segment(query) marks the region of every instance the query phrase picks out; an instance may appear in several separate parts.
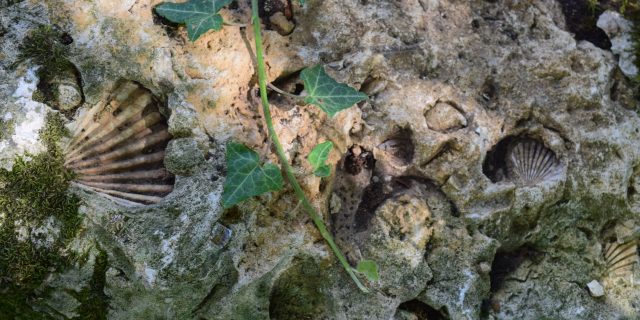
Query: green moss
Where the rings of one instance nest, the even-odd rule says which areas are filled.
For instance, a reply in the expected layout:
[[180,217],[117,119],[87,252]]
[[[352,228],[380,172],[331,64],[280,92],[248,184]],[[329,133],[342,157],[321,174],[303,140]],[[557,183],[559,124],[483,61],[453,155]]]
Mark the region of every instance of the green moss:
[[271,292],[269,307],[269,314],[272,319],[278,319],[282,320],[293,319],[297,320],[322,318],[328,311],[328,304],[323,290],[326,280],[320,271],[316,262],[310,258],[304,258],[299,260],[276,281]]
[[107,253],[99,248],[99,253],[96,257],[93,273],[88,287],[86,287],[79,293],[71,292],[81,303],[81,305],[77,311],[79,315],[76,319],[89,320],[106,320],[107,316],[109,299],[104,292],[105,283],[106,281],[106,271],[108,267],[108,260]]
[[[82,221],[78,215],[79,199],[66,192],[73,174],[63,167],[64,155],[57,143],[61,137],[68,134],[58,113],[48,113],[46,120],[46,124],[40,135],[47,151],[37,155],[27,155],[17,158],[11,171],[0,168],[0,276],[0,314],[13,318],[37,319],[43,317],[34,313],[29,306],[30,302],[38,297],[42,282],[50,271],[60,270],[70,263],[72,256],[63,253],[68,241],[74,237]],[[34,244],[31,229],[43,226],[51,216],[60,232],[51,245],[41,246]],[[21,229],[26,231],[27,237],[20,238],[18,233]]]
[[64,43],[64,34],[54,29],[50,26],[42,25],[30,32],[21,45],[17,63],[21,63],[29,60],[34,64],[42,66],[38,71],[41,78],[46,77],[50,77],[56,74],[61,73],[73,67],[68,58],[68,49]]
[[6,139],[6,138],[10,137],[14,130],[15,126],[15,121],[13,120],[4,120],[0,117],[0,140]]

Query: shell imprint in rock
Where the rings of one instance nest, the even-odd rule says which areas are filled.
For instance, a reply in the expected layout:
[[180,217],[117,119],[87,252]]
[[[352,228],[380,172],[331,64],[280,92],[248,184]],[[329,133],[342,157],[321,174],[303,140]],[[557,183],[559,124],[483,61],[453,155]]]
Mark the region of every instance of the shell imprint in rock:
[[518,139],[512,144],[507,153],[507,157],[506,161],[508,170],[509,177],[513,180],[518,180],[526,184],[534,184],[544,179],[556,170],[559,163],[554,153],[540,142],[532,139]]
[[173,190],[174,176],[165,169],[163,162],[165,149],[171,137],[167,129],[166,119],[159,111],[157,102],[150,91],[133,82],[128,81],[121,83],[108,98],[88,111],[78,120],[71,140],[66,149],[65,165],[77,174],[75,182],[97,192],[131,203],[145,204],[156,203]]
[[604,254],[604,258],[606,262],[607,274],[611,276],[622,274],[632,269],[634,265],[638,263],[638,252],[637,241],[630,241],[622,244],[615,242],[609,243],[605,245]]

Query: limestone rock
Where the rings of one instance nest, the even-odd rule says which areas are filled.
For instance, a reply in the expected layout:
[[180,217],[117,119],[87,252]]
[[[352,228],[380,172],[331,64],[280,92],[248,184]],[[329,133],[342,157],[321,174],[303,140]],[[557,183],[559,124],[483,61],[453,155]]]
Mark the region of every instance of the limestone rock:
[[607,10],[598,17],[597,26],[604,31],[609,37],[612,44],[611,51],[615,54],[619,56],[619,67],[625,75],[631,78],[635,77],[639,73],[635,63],[634,44],[632,38],[633,23],[627,20],[618,12]]
[[205,161],[204,156],[197,143],[193,138],[181,138],[172,140],[167,147],[164,162],[167,169],[171,172],[178,175],[190,175],[202,165]]
[[[256,87],[251,35],[243,28],[227,26],[190,43],[184,27],[165,23],[152,12],[158,1],[46,1],[10,1],[0,6],[0,119],[0,148],[2,166],[9,169],[16,155],[44,151],[38,137],[48,106],[32,99],[38,85],[37,66],[27,60],[15,66],[24,37],[40,25],[55,25],[73,38],[68,58],[77,69],[85,105],[93,106],[103,101],[114,85],[126,79],[146,88],[159,100],[159,112],[168,118],[168,131],[173,135],[165,165],[178,175],[172,192],[156,204],[132,208],[74,185],[69,191],[82,199],[82,229],[65,249],[86,259],[52,272],[30,308],[48,316],[79,317],[93,301],[85,299],[93,278],[102,283],[92,296],[109,296],[99,308],[110,319],[167,318],[244,319],[415,319],[427,314],[452,319],[521,319],[632,318],[639,313],[638,264],[626,268],[623,276],[608,280],[604,248],[611,243],[638,242],[640,202],[640,118],[634,110],[638,102],[627,79],[615,70],[633,73],[625,32],[628,24],[609,12],[600,23],[612,39],[612,51],[602,49],[569,31],[557,0],[493,1],[368,1],[348,0],[266,1],[265,18],[280,13],[296,27],[286,37],[273,30],[263,31],[269,80],[295,91],[300,89],[294,75],[305,67],[323,63],[332,76],[370,94],[370,99],[329,119],[317,107],[297,105],[270,93],[274,125],[305,192],[322,212],[330,230],[352,264],[366,257],[380,264],[381,280],[366,284],[375,293],[361,294],[339,265],[311,222],[297,209],[298,200],[287,190],[256,197],[224,211],[220,204],[225,173],[224,144],[233,139],[256,149],[269,162],[278,162],[269,148]],[[530,179],[509,158],[518,141],[536,141],[537,150],[558,160],[554,172]],[[328,162],[336,176],[323,179],[305,176],[306,156],[317,142],[331,140],[336,145]],[[239,1],[221,11],[226,21],[250,22],[249,2]],[[606,290],[606,295],[595,300],[583,285],[596,278]],[[97,269],[94,257],[105,256],[105,266]],[[82,116],[83,108],[69,115],[70,123]]]
[[596,280],[593,280],[587,284],[590,294],[594,297],[601,297],[605,295],[604,289],[600,283]]
[[462,114],[454,107],[448,103],[438,102],[432,108],[427,111],[425,115],[427,123],[430,129],[437,131],[446,131],[459,129],[467,125],[467,121],[463,114]]

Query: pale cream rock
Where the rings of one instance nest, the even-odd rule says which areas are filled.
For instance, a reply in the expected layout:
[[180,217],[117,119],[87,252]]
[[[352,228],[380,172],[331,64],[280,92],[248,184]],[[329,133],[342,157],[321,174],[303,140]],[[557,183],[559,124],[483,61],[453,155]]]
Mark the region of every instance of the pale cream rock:
[[604,289],[602,285],[596,280],[593,280],[587,284],[590,294],[594,297],[600,297],[605,295]]
[[428,127],[433,130],[438,131],[445,131],[459,129],[464,127],[467,125],[467,121],[463,114],[450,104],[443,102],[438,102],[435,106],[427,111],[425,115]]
[[619,66],[623,73],[629,77],[635,77],[638,73],[638,69],[635,64],[634,43],[632,39],[632,35],[633,23],[627,20],[619,13],[614,11],[609,10],[600,15],[597,22],[597,26],[604,31],[610,38],[612,45],[611,50],[614,54],[619,55]]

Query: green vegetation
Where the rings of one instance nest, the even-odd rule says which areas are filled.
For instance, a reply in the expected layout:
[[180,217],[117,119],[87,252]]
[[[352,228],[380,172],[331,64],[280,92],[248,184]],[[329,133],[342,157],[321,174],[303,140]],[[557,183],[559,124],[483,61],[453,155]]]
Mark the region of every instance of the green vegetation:
[[332,117],[338,112],[349,108],[355,104],[368,98],[366,94],[357,91],[345,84],[339,83],[326,74],[324,69],[320,64],[316,66],[304,69],[301,73],[300,76],[304,83],[304,87],[307,93],[303,100],[308,104],[312,104],[319,107],[331,117]]
[[186,24],[189,38],[193,42],[209,30],[213,30],[217,31],[222,29],[223,23],[223,17],[217,12],[225,6],[231,3],[233,0],[193,0],[183,3],[162,3],[155,8],[156,12],[172,22]]
[[105,251],[98,248],[99,253],[95,258],[95,262],[93,274],[88,286],[84,288],[80,293],[71,292],[72,295],[81,302],[81,306],[76,310],[79,315],[75,319],[82,320],[106,320],[109,301],[109,297],[104,293],[104,289],[106,280],[106,271],[108,267],[108,257]]
[[68,59],[68,49],[65,45],[65,39],[64,34],[47,25],[41,25],[30,32],[23,42],[20,47],[20,52],[16,64],[29,60],[34,64],[42,66],[38,71],[38,75],[41,79],[45,78],[49,78],[73,68],[72,64]]
[[0,118],[0,140],[2,140],[7,138],[11,135],[14,130],[15,126],[15,122],[12,120],[5,120],[2,118]]
[[[52,270],[59,270],[69,263],[72,257],[63,253],[67,242],[74,237],[82,221],[78,215],[79,199],[66,193],[72,174],[63,167],[63,154],[56,142],[67,133],[60,115],[56,113],[48,113],[46,120],[46,124],[40,134],[47,151],[36,155],[27,155],[17,158],[11,171],[0,169],[0,276],[0,314],[12,318],[19,316],[26,319],[36,319],[43,318],[31,309],[29,302],[36,298],[42,281]],[[38,233],[33,230],[48,225],[60,231],[58,235],[47,239],[46,232]]]
[[378,271],[378,267],[376,263],[370,260],[361,260],[358,264],[356,268],[357,272],[359,272],[363,274],[369,279],[373,281],[378,280],[379,278]]
[[312,166],[314,170],[314,175],[321,177],[326,177],[330,175],[331,171],[330,167],[325,163],[333,147],[333,143],[330,141],[326,141],[315,146],[308,156],[308,161]]
[[229,208],[240,202],[257,195],[270,191],[274,191],[281,190],[283,186],[283,178],[278,167],[273,164],[267,164],[260,166],[259,156],[256,152],[241,144],[231,142],[227,144],[226,158],[228,174],[226,180],[222,200],[225,208]]
[[[269,137],[276,150],[281,166],[298,199],[345,270],[361,291],[368,292],[355,273],[359,271],[351,266],[335,243],[321,216],[308,199],[297,180],[284,150],[274,129],[267,93],[267,77],[262,44],[261,25],[259,14],[258,0],[252,0],[252,23],[255,40],[258,81],[262,105]],[[224,185],[223,200],[224,207],[228,208],[245,199],[269,191],[276,191],[282,188],[282,174],[271,164],[260,166],[258,154],[243,145],[231,142],[227,146],[226,160],[228,165],[228,175]],[[310,104],[316,105],[331,117],[337,113],[367,98],[367,94],[361,93],[345,84],[339,83],[326,74],[323,66],[317,65],[301,71],[301,77],[304,83],[306,96],[297,96],[286,93],[269,84],[269,86],[274,90]],[[189,40],[195,41],[208,30],[218,30],[222,28],[223,22],[219,10],[233,1],[231,0],[210,1],[206,0],[191,0],[183,3],[162,3],[155,8],[157,13],[173,22],[186,23]],[[372,268],[373,261],[366,261],[362,274],[373,281],[378,280],[377,267]],[[328,156],[329,149],[323,157],[322,165],[315,167],[316,171],[321,167]],[[322,168],[319,173],[326,174],[327,168]]]

